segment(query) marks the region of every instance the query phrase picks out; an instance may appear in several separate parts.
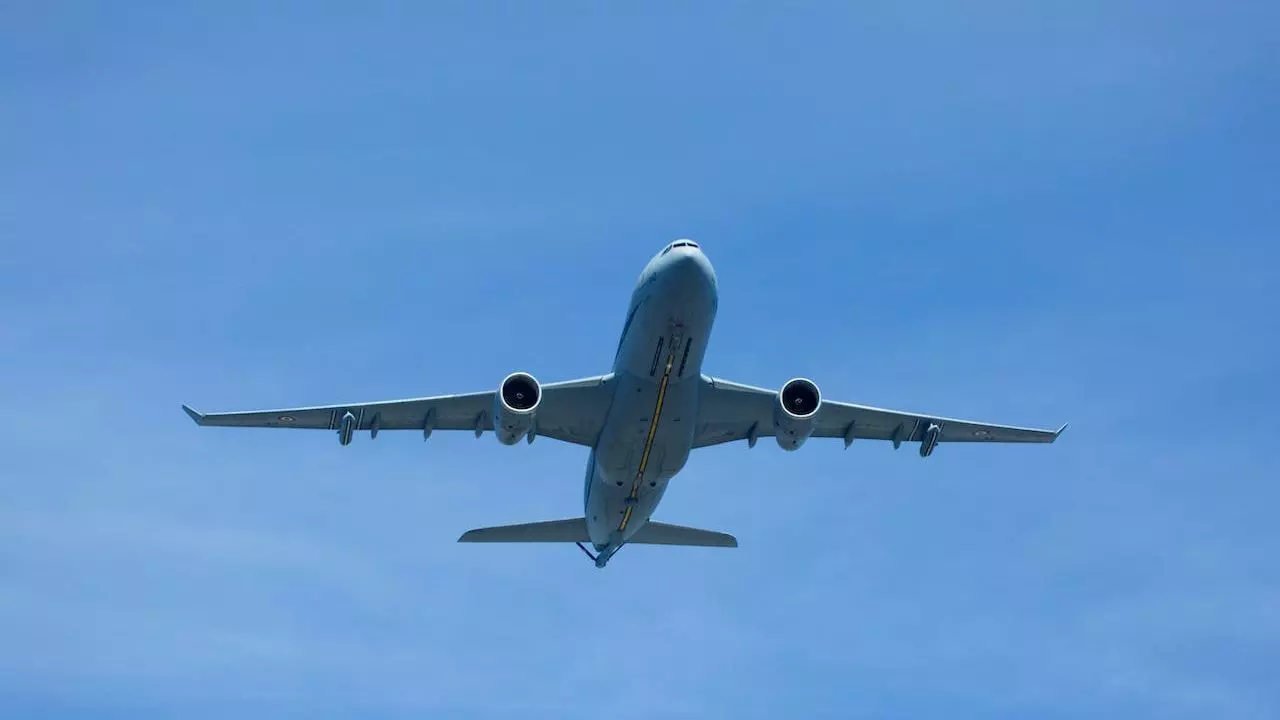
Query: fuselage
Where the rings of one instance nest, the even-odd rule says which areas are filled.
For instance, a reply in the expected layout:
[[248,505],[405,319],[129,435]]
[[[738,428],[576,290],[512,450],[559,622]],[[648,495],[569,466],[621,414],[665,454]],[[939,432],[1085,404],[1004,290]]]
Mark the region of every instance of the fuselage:
[[652,259],[641,274],[631,299],[613,365],[615,394],[608,416],[588,461],[584,493],[584,508],[590,540],[604,562],[649,520],[671,480],[684,465],[691,450],[697,420],[700,370],[718,305],[717,281],[711,264],[696,243],[682,240],[671,244]]

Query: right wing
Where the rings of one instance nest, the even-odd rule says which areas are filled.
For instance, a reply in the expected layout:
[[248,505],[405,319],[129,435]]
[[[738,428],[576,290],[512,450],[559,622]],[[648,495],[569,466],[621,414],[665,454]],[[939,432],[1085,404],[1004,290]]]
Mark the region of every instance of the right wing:
[[[216,413],[201,413],[183,404],[183,409],[200,426],[337,430],[344,415],[349,412],[355,417],[354,430],[375,432],[385,430],[418,430],[428,434],[434,430],[470,430],[479,435],[486,429],[493,430],[492,416],[496,391],[388,401],[251,411]],[[612,399],[613,375],[605,375],[542,385],[542,397],[536,413],[536,435],[585,446],[593,446],[600,432]]]
[[[948,418],[935,415],[879,408],[824,399],[815,418],[812,438],[843,438],[847,447],[855,438],[889,441],[897,446],[904,442],[921,442],[930,425],[937,425],[937,442],[1025,443],[1053,443],[1066,428],[1066,424],[1055,430],[1014,426]],[[693,445],[698,448],[746,439],[773,436],[775,432],[772,423],[773,413],[778,400],[778,391],[703,376],[698,424]]]

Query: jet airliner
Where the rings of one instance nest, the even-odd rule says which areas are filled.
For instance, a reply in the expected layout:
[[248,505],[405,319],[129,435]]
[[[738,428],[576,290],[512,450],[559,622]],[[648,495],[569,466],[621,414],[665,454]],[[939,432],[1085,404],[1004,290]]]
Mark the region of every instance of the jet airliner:
[[528,372],[512,372],[492,391],[397,400],[243,412],[201,413],[184,404],[183,409],[200,426],[316,429],[334,431],[341,445],[349,445],[357,432],[412,430],[429,437],[436,430],[472,431],[478,439],[488,430],[505,446],[545,437],[589,448],[583,488],[581,517],[470,530],[458,542],[575,543],[601,569],[626,544],[738,547],[733,535],[650,520],[674,476],[683,468],[692,450],[740,440],[753,448],[760,437],[772,437],[784,451],[797,451],[810,437],[841,439],[846,449],[857,439],[917,444],[920,457],[929,457],[940,442],[1053,443],[1067,426],[1049,430],[983,423],[826,400],[813,380],[796,376],[774,391],[703,375],[703,361],[718,307],[718,283],[712,264],[696,242],[680,239],[667,245],[644,267],[632,294],[610,373],[544,385]]

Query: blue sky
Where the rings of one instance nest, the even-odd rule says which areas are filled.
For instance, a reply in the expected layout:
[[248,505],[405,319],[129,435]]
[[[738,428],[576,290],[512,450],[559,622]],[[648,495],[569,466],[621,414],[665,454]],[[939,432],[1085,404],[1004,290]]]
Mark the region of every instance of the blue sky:
[[[1280,533],[1278,529],[1276,268],[1280,255],[1280,74],[1274,49],[1280,13],[1263,3],[737,3],[273,3],[8,4],[0,13],[0,348],[0,707],[13,717],[511,717],[673,717],[1260,718],[1280,715]],[[721,302],[706,371],[770,387],[798,374],[817,379],[827,397],[1003,422],[1072,427],[1054,447],[943,447],[927,461],[883,444],[810,443],[798,453],[733,445],[695,452],[657,517],[736,533],[738,551],[630,548],[599,573],[571,546],[457,546],[468,527],[570,516],[578,511],[585,450],[548,441],[506,449],[487,437],[387,433],[342,449],[329,433],[199,430],[178,410],[182,401],[213,411],[484,390],[519,368],[550,382],[607,370],[634,279],[653,252],[681,235],[700,240],[720,275]]]

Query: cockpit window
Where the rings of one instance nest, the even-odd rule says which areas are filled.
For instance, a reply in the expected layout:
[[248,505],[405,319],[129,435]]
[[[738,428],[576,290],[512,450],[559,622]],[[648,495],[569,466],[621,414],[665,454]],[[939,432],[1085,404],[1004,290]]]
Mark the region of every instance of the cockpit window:
[[692,241],[686,240],[680,240],[672,243],[665,248],[662,253],[664,255],[671,251],[673,248],[682,247],[686,247],[699,248],[698,244]]

